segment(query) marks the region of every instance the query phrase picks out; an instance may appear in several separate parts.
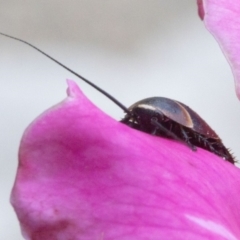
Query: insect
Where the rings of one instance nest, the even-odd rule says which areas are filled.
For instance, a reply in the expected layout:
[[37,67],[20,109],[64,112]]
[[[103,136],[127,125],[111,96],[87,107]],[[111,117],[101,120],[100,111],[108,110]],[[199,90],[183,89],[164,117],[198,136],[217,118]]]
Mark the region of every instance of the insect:
[[219,137],[212,129],[199,115],[186,105],[178,101],[162,97],[154,97],[141,100],[137,102],[128,108],[108,93],[93,83],[69,68],[33,45],[23,40],[0,32],[0,35],[19,41],[33,48],[62,67],[81,79],[103,94],[121,108],[125,113],[124,117],[120,122],[134,129],[139,130],[154,135],[170,138],[182,142],[190,147],[194,151],[196,151],[196,147],[200,147],[209,151],[219,156],[229,162],[234,164],[236,161],[229,151],[223,144]]
[[186,105],[178,101],[162,97],[151,97],[137,102],[128,108],[130,115],[127,111],[125,117],[120,121],[135,129],[158,136],[161,136],[174,139],[185,143],[194,151],[196,150],[196,146],[203,148],[213,153],[234,164],[235,162],[234,158],[223,144],[219,137],[212,129],[199,115]]

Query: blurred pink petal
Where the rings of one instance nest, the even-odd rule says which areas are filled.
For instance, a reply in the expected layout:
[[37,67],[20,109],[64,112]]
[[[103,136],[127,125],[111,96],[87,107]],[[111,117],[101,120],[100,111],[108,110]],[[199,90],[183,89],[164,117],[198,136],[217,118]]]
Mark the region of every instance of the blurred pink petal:
[[201,18],[203,18],[207,29],[209,30],[218,42],[225,55],[229,62],[231,66],[235,80],[236,93],[240,100],[240,0],[197,0],[199,8],[199,14]]
[[197,0],[198,10],[199,17],[203,20],[205,12],[204,14],[204,12],[203,1],[201,0]]
[[83,94],[74,82],[68,81],[69,86],[67,99],[47,111],[40,116],[27,128],[22,139],[19,154],[19,165],[16,179],[12,193],[12,202],[20,222],[25,239],[46,240],[60,239],[107,240],[119,239],[123,240],[164,239],[218,239],[240,239],[240,204],[239,200],[240,186],[240,170],[230,163],[225,161],[211,153],[200,149],[195,153],[184,145],[175,141],[149,135],[132,129],[112,119],[91,103]]

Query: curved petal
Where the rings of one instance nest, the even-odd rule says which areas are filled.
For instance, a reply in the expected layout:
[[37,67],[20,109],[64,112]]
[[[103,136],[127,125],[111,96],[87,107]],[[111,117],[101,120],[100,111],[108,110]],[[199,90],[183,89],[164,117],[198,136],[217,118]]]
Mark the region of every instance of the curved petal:
[[236,93],[240,100],[240,16],[240,0],[198,0],[199,14],[202,19],[203,19],[207,29],[209,30],[218,42],[225,55],[229,62],[231,66],[235,80]]
[[201,149],[194,152],[184,145],[175,141],[149,135],[132,129],[114,120],[105,114],[90,102],[82,93],[74,82],[68,81],[69,86],[67,99],[45,112],[30,125],[25,132],[21,142],[19,153],[19,165],[16,179],[12,193],[12,202],[21,224],[22,231],[26,239],[82,239],[86,240],[101,239],[107,240],[114,239],[128,240],[143,239],[240,239],[240,204],[239,200],[240,186],[240,170],[233,165],[210,153]]

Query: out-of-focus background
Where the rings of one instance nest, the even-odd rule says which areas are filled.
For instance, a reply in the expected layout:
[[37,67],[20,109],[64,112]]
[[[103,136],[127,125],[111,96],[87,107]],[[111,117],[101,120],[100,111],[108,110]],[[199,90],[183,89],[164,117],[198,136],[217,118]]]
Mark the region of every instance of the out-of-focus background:
[[[233,78],[230,68],[218,45],[198,17],[196,4],[195,0],[118,0],[110,1],[96,0],[64,1],[50,0],[46,1],[16,0],[0,1],[0,31],[27,40],[92,81],[110,93],[127,106],[141,99],[152,96],[162,96],[176,99],[188,105],[202,116],[222,138],[226,146],[231,148],[236,157],[240,160],[240,126],[239,122],[240,112],[239,103],[235,94]],[[17,166],[17,157],[19,143],[24,130],[32,120],[46,109],[65,98],[66,83],[65,79],[73,79],[78,83],[85,93],[97,106],[117,120],[123,118],[123,112],[109,100],[74,76],[29,47],[18,42],[0,36],[0,96],[1,100],[0,137],[0,239],[22,239],[18,222],[14,212],[9,202],[11,188],[13,184]]]

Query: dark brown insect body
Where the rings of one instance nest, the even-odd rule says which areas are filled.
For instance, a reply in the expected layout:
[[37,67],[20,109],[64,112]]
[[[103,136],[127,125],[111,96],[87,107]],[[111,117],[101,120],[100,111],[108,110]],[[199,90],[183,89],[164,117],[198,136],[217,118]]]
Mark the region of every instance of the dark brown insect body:
[[235,162],[233,157],[224,145],[219,137],[205,121],[194,111],[183,103],[170,99],[162,97],[152,97],[139,101],[128,108],[129,111],[121,122],[135,129],[158,136],[162,136],[175,139],[186,143],[192,150],[196,150],[196,146],[203,148],[213,153],[232,163]]
[[168,137],[185,143],[193,150],[196,150],[196,146],[203,148],[213,153],[232,163],[236,162],[218,136],[200,116],[187,106],[177,101],[161,97],[155,97],[142,100],[134,104],[129,108],[127,108],[115,98],[85,78],[61,63],[38,48],[31,44],[25,41],[0,32],[0,35],[19,41],[33,48],[67,70],[87,83],[107,97],[122,109],[126,114],[124,118],[121,122],[135,129],[158,136]]

